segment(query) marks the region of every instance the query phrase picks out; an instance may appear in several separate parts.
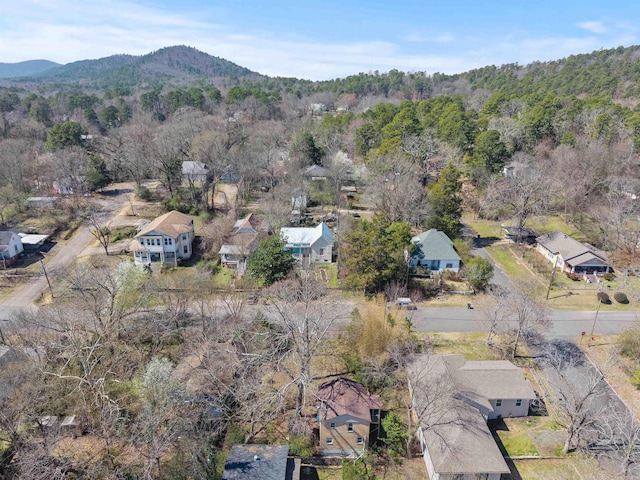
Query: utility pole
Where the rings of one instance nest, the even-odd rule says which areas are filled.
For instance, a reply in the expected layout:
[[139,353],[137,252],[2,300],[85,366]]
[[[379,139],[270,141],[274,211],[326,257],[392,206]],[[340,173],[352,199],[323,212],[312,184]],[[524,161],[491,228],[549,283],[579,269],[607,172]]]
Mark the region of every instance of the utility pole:
[[41,267],[46,279],[51,295],[51,296],[53,300],[54,296],[51,284],[45,267],[42,259],[40,259],[40,261]]
[[598,303],[598,308],[597,308],[592,327],[590,335],[588,341],[588,347],[590,347],[590,344],[593,338],[594,333],[597,319],[601,304],[602,304],[601,300],[599,298]]
[[556,269],[557,265],[558,257],[556,256],[554,263],[550,280],[548,287],[546,296],[546,300],[550,299],[549,298],[550,290],[552,286]]

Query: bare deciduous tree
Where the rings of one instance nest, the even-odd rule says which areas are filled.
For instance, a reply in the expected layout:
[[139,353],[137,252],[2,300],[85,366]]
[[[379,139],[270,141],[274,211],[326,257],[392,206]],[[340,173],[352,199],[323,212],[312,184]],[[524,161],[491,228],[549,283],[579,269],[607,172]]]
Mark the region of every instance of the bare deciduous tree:
[[308,390],[314,378],[313,371],[313,360],[320,349],[330,329],[338,319],[342,316],[326,297],[326,288],[315,280],[314,272],[305,270],[293,279],[276,283],[267,293],[272,303],[267,310],[268,319],[281,329],[282,340],[290,345],[291,354],[289,359],[292,366],[288,367],[283,361],[279,366],[290,378],[290,382],[285,388],[292,384],[297,390],[295,416],[300,419],[303,410],[307,404]]
[[413,225],[420,225],[429,214],[429,207],[427,193],[415,171],[415,165],[404,159],[384,157],[377,162],[374,173],[371,174],[369,193],[372,202],[375,206],[377,211],[392,221],[406,221]]
[[562,453],[567,453],[580,445],[584,434],[595,425],[598,419],[604,416],[609,409],[609,405],[606,399],[606,384],[604,370],[594,368],[576,345],[570,342],[562,341],[553,341],[544,345],[543,354],[538,361],[556,399],[555,404],[557,411],[557,421],[565,429],[565,440]]
[[601,455],[609,457],[614,465],[619,466],[619,474],[623,479],[640,477],[640,425],[634,415],[623,405],[605,411],[596,421],[594,428],[594,440],[589,446],[589,450]]

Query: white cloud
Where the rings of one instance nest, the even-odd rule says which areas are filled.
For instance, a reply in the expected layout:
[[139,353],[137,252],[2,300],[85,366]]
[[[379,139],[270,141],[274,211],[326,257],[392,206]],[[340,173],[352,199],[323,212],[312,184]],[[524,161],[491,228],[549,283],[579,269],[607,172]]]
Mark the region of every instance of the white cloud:
[[439,43],[447,43],[452,42],[455,38],[452,34],[447,33],[439,35],[438,35],[435,40]]
[[418,29],[402,38],[402,42],[387,41],[376,33],[364,32],[360,38],[371,38],[367,41],[316,41],[300,32],[297,37],[285,36],[280,32],[267,30],[267,23],[258,31],[223,24],[224,12],[218,8],[206,6],[191,12],[183,8],[177,13],[134,0],[16,0],[3,6],[3,14],[0,18],[0,62],[14,62],[38,58],[44,58],[63,63],[123,53],[139,55],[168,46],[185,44],[264,74],[276,76],[291,76],[313,79],[329,79],[373,70],[386,71],[392,69],[434,72],[456,73],[490,64],[515,63],[523,64],[536,60],[551,60],[608,47],[638,43],[639,28],[631,23],[625,25],[607,19],[612,31],[608,34],[604,22],[581,22],[580,27],[597,34],[574,38],[561,36],[537,37],[533,34],[516,34],[507,38],[494,32],[472,32],[440,33],[429,36]]
[[608,33],[609,29],[600,21],[584,21],[586,22],[581,22],[577,24],[577,26],[593,33],[601,34]]

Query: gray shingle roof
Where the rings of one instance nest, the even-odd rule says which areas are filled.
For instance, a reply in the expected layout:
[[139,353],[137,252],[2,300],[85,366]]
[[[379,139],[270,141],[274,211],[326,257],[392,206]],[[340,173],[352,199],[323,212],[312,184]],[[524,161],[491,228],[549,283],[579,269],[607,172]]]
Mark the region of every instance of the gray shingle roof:
[[537,238],[536,242],[554,254],[558,254],[562,257],[563,261],[573,266],[580,265],[589,261],[595,260],[603,264],[608,265],[608,259],[604,252],[589,244],[583,244],[566,234],[557,230]]
[[329,170],[319,165],[312,165],[306,169],[303,173],[303,177],[327,177],[331,174]]
[[420,355],[407,369],[415,410],[423,413],[420,420],[426,443],[436,471],[440,473],[509,473],[508,468],[477,406],[492,409],[489,399],[535,399],[535,394],[519,368],[506,361],[466,361],[462,355]]
[[285,480],[292,477],[288,475],[288,445],[268,445],[253,444],[249,445],[233,445],[226,462],[222,480]]
[[435,229],[431,229],[414,236],[410,241],[416,245],[416,248],[412,255],[413,258],[417,258],[423,260],[461,260],[453,247],[453,243],[445,233]]

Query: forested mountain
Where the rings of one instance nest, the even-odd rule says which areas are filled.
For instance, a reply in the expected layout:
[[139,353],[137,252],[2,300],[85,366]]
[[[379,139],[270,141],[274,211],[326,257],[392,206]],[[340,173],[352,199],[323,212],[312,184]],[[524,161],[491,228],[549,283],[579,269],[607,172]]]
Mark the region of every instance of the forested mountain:
[[28,80],[43,83],[53,82],[60,83],[75,83],[88,84],[104,88],[144,86],[156,87],[165,84],[193,83],[205,77],[210,81],[214,78],[234,79],[246,76],[261,77],[250,70],[223,59],[215,57],[186,46],[175,46],[161,49],[142,56],[122,55],[115,55],[95,60],[85,60],[71,63],[47,70],[31,76]]
[[0,78],[6,78],[21,77],[35,75],[55,67],[60,66],[60,64],[46,60],[31,60],[27,61],[14,63],[4,63],[0,62]]
[[400,94],[406,99],[423,99],[445,93],[468,93],[472,90],[485,89],[493,93],[521,96],[531,94],[578,95],[601,96],[616,98],[640,97],[640,46],[632,46],[627,48],[621,47],[577,55],[551,62],[534,62],[528,65],[509,64],[498,66],[492,65],[455,75],[447,75],[439,73],[390,71],[386,73],[375,72],[361,73],[341,79],[319,82],[283,78],[265,79],[260,84],[273,88],[282,88],[307,94],[327,91],[341,94],[374,95],[390,96]]
[[172,46],[142,56],[116,55],[95,60],[84,60],[60,66],[51,62],[38,60],[13,64],[0,64],[0,78],[15,77],[10,83],[15,86],[31,82],[63,86],[76,83],[103,89],[121,88],[148,89],[161,88],[166,85],[190,85],[206,79],[207,83],[225,87],[236,85],[273,91],[293,93],[300,96],[326,92],[338,94],[355,94],[359,96],[380,96],[419,100],[445,94],[466,94],[481,88],[492,93],[521,96],[531,94],[569,96],[586,95],[619,99],[640,97],[640,46],[621,47],[572,56],[552,62],[534,62],[528,65],[508,64],[498,66],[492,65],[455,75],[424,72],[405,72],[394,70],[384,73],[377,72],[361,73],[339,79],[315,82],[303,79],[263,76],[229,61],[185,46]]

